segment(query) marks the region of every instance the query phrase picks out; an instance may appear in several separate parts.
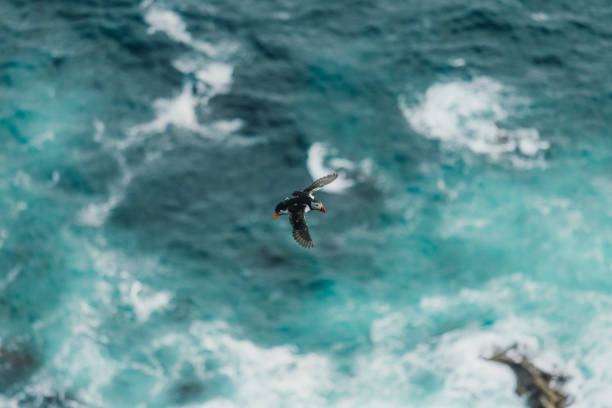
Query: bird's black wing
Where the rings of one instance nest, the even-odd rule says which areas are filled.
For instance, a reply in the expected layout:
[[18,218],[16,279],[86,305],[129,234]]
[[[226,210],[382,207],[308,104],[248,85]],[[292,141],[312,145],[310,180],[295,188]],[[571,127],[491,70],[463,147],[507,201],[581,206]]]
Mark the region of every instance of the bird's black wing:
[[275,208],[275,213],[279,213],[282,211],[287,211],[288,209],[290,199],[288,198],[287,198],[280,202],[279,202]]
[[304,209],[296,211],[290,211],[289,216],[290,222],[293,228],[293,236],[296,241],[301,245],[306,248],[310,248],[314,247],[314,243],[311,238],[309,232],[304,216],[305,214]]
[[336,173],[333,173],[323,177],[316,180],[309,186],[305,189],[304,190],[305,193],[311,194],[327,185],[334,181],[338,176]]

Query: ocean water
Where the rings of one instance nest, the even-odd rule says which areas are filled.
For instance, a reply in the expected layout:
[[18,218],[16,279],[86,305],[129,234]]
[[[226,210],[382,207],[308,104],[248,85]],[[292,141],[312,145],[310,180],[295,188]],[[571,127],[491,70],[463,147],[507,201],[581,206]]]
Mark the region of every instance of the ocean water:
[[[519,343],[541,366],[571,375],[567,388],[577,407],[612,407],[612,134],[612,6],[606,1],[346,1],[92,0],[80,2],[4,0],[0,5],[0,407],[345,407],[524,407],[509,369],[481,359],[495,348]],[[341,177],[318,195],[328,211],[306,216],[316,247],[306,251],[293,241],[287,219],[272,220],[274,205],[292,191],[333,170]]]

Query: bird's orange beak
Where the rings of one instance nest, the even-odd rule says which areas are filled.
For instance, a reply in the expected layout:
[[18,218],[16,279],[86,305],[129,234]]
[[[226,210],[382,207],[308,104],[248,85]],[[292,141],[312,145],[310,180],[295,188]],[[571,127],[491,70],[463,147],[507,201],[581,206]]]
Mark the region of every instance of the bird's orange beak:
[[283,214],[275,213],[273,216],[274,219],[282,215]]
[[321,210],[324,214],[326,212],[325,208],[322,204],[320,212]]

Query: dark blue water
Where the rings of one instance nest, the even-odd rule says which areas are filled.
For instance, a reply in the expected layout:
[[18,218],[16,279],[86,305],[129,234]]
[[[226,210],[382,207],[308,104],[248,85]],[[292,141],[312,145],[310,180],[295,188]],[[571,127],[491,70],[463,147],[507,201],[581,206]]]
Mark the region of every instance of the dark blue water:
[[[611,407],[612,315],[612,146],[610,130],[612,123],[612,6],[603,1],[406,2],[172,1],[9,1],[0,4],[0,405],[10,407],[84,406],[93,407],[520,407],[511,371],[479,358],[497,347],[519,342],[543,367],[556,367],[573,377],[567,386],[578,407]],[[272,219],[275,204],[289,193],[334,170],[341,177],[318,195],[328,211],[306,216],[316,248],[306,251],[293,241],[287,219]]]

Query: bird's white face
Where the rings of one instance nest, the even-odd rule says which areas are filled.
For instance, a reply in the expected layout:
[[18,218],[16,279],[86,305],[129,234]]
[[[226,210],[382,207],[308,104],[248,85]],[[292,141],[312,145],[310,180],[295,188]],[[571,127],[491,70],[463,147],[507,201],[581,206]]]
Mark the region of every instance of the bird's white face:
[[325,208],[322,202],[318,201],[312,201],[312,203],[310,205],[312,209],[318,210],[325,213]]

